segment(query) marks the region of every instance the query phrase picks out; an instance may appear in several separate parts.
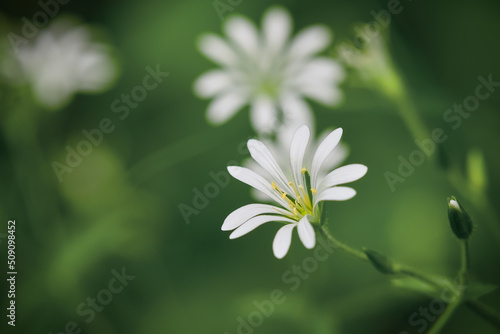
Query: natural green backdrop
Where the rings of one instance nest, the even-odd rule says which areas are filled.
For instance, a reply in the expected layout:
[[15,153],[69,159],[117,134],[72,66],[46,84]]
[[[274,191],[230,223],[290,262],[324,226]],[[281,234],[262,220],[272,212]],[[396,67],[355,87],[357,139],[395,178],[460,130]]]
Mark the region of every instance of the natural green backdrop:
[[[98,26],[114,49],[121,71],[113,88],[99,95],[78,95],[65,109],[56,112],[30,107],[23,99],[5,104],[7,91],[2,86],[0,115],[14,107],[25,125],[11,130],[23,142],[14,150],[8,142],[4,124],[0,138],[0,268],[5,278],[7,219],[17,220],[17,333],[61,333],[72,320],[86,333],[238,333],[239,317],[247,319],[275,288],[283,291],[285,298],[253,333],[416,333],[423,327],[410,325],[408,318],[421,307],[429,307],[431,299],[414,292],[394,288],[388,278],[367,265],[337,250],[293,290],[281,275],[314,253],[301,246],[295,234],[290,252],[282,261],[273,257],[271,246],[277,226],[270,223],[239,239],[229,241],[227,232],[219,230],[225,217],[237,207],[252,202],[248,187],[232,179],[187,225],[178,207],[182,203],[192,206],[195,189],[202,190],[212,179],[209,172],[222,172],[229,161],[247,158],[237,148],[253,134],[246,109],[228,123],[216,128],[206,123],[204,113],[208,102],[194,97],[191,85],[198,75],[214,66],[197,52],[194,41],[204,31],[221,32],[221,22],[211,0],[161,1],[72,1],[61,7],[61,12],[78,16],[85,23]],[[348,77],[343,86],[346,101],[335,110],[311,103],[317,117],[317,130],[340,126],[344,127],[344,141],[351,150],[346,163],[362,163],[369,167],[368,174],[354,186],[358,194],[352,201],[328,203],[331,230],[337,237],[355,247],[370,247],[423,270],[453,277],[459,266],[459,246],[448,225],[446,196],[461,196],[447,181],[444,171],[428,160],[392,192],[384,176],[385,171],[397,172],[400,154],[406,158],[417,146],[390,99]],[[480,75],[500,81],[499,8],[498,1],[401,1],[404,10],[391,18],[391,54],[407,86],[411,98],[428,128],[442,127],[450,138],[443,144],[452,165],[465,172],[467,155],[472,148],[483,153],[487,172],[486,193],[498,217],[500,194],[499,122],[500,90],[494,92],[456,131],[442,120],[445,111],[474,93]],[[291,12],[296,30],[314,23],[324,23],[336,33],[329,55],[341,41],[352,41],[354,24],[374,20],[370,12],[387,8],[387,1],[277,1]],[[496,284],[500,281],[498,240],[485,223],[490,214],[461,199],[474,220],[475,231],[471,240],[472,274],[483,282]],[[104,117],[112,119],[116,127],[88,157],[59,183],[50,163],[64,160],[66,145],[74,145],[83,139],[82,130],[94,129]],[[110,109],[111,102],[141,83],[147,66],[158,66],[171,74],[122,121]],[[136,276],[88,323],[76,310],[80,304],[108,287],[114,271]],[[447,325],[443,333],[495,333],[494,328],[462,306]],[[29,17],[41,9],[36,2],[25,0],[1,4],[2,19],[17,29],[23,16]],[[233,9],[259,23],[262,13],[273,3],[244,0]],[[500,291],[480,298],[487,304],[500,309]],[[1,310],[6,309],[6,285],[2,283]],[[23,137],[33,128],[37,129],[35,138]],[[5,311],[1,311],[2,327],[6,322]]]

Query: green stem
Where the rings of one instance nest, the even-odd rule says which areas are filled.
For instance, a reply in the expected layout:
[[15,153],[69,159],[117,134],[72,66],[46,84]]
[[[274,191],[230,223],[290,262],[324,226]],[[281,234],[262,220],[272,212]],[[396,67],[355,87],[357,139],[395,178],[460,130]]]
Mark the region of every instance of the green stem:
[[365,253],[363,252],[350,247],[347,245],[339,241],[332,236],[325,225],[321,225],[320,229],[324,236],[328,239],[335,245],[347,253],[354,256],[359,259],[363,260],[364,261],[368,261],[368,259]]
[[[397,87],[386,91],[387,96],[394,102],[400,115],[410,132],[413,138],[418,140],[431,139],[430,132],[424,123],[406,91],[407,91],[405,86],[396,70],[394,70],[394,79]],[[489,228],[496,237],[500,240],[500,227],[498,218],[495,212],[494,208],[485,192],[478,194],[469,189],[468,182],[457,168],[448,168],[444,170],[448,181],[460,194],[464,198],[474,206],[478,212],[482,212],[485,223],[489,225]],[[437,154],[430,154],[428,159],[435,159]]]
[[430,277],[430,275],[424,273],[412,268],[406,267],[404,267],[398,272],[404,275],[412,277],[419,280],[427,283],[433,286],[435,286],[439,288],[443,288],[443,286],[441,283]]
[[[369,262],[368,258],[364,252],[360,251],[349,246],[339,241],[332,236],[327,227],[323,224],[320,228],[323,235],[339,248],[349,254],[354,256],[359,259],[364,261]],[[410,276],[425,282],[434,286],[440,287],[444,288],[444,286],[438,282],[428,275],[407,266],[401,266],[399,273]]]
[[461,252],[462,250],[461,257],[461,268],[460,272],[462,281],[461,283],[466,283],[466,277],[470,268],[470,254],[469,241],[470,240],[466,239],[465,240],[461,240]]
[[500,314],[495,310],[489,306],[477,300],[473,299],[466,302],[467,306],[484,319],[488,321],[492,324],[498,328],[500,328]]
[[435,334],[439,333],[446,323],[447,323],[451,316],[455,311],[460,304],[462,299],[463,293],[450,303],[444,312],[441,316],[436,322],[433,327],[429,330],[428,334]]
[[[470,300],[465,304],[470,308],[476,312],[480,316],[491,323],[500,328],[500,315],[492,308],[476,300]],[[320,230],[324,237],[330,241],[340,249],[353,256],[368,263],[369,261],[365,253],[355,249],[339,241],[332,236],[328,229],[324,224],[325,220],[322,218],[321,223]],[[442,283],[432,278],[432,276],[409,267],[401,265],[400,274],[412,277],[428,284],[444,289],[449,288]],[[460,304],[464,295],[463,291],[455,300],[450,303],[445,311],[435,324],[429,333],[438,333],[447,322],[456,309]],[[466,276],[470,266],[470,258],[468,241],[462,241],[462,265],[460,271],[459,278],[462,285],[466,283]],[[324,209],[321,216],[324,217],[325,210]]]
[[[462,302],[465,291],[463,291],[449,304],[445,311],[436,322],[428,333],[429,334],[435,334],[439,333],[444,326],[448,322],[452,315],[461,303]],[[460,240],[461,248],[461,267],[458,274],[460,285],[465,286],[467,281],[467,276],[470,265],[469,243],[467,239],[463,240]]]
[[430,133],[426,126],[421,119],[416,109],[405,92],[405,90],[403,87],[399,91],[391,96],[391,97],[396,104],[399,113],[410,132],[414,138],[418,140],[422,140],[426,139],[430,137]]

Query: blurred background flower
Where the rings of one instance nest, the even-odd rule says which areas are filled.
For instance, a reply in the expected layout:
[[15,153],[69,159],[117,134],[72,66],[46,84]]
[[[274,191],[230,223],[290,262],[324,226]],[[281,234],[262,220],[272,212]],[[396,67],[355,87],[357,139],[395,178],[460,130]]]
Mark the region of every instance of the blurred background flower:
[[342,94],[338,86],[344,78],[344,70],[334,59],[316,55],[327,48],[331,41],[331,32],[327,26],[315,25],[302,29],[295,37],[291,38],[292,20],[289,13],[281,7],[275,7],[267,10],[262,19],[262,33],[258,32],[254,24],[242,15],[234,15],[227,19],[223,25],[227,41],[214,34],[205,34],[199,39],[198,46],[201,52],[209,59],[223,67],[219,70],[213,70],[204,74],[195,82],[194,89],[198,96],[206,98],[214,97],[207,110],[207,117],[210,122],[216,124],[224,123],[245,105],[250,103],[250,120],[258,134],[272,133],[280,126],[288,127],[289,119],[308,119],[312,118],[310,108],[304,100],[305,97],[330,106],[338,105],[342,99]]
[[51,109],[58,109],[68,103],[75,93],[92,93],[101,92],[110,87],[117,74],[117,67],[111,55],[111,48],[107,45],[94,40],[91,28],[77,23],[74,19],[58,17],[46,28],[39,32],[32,41],[20,43],[16,51],[11,65],[20,68],[18,72],[9,67],[5,73],[13,82],[21,84],[25,83],[29,84],[37,101],[42,105]]

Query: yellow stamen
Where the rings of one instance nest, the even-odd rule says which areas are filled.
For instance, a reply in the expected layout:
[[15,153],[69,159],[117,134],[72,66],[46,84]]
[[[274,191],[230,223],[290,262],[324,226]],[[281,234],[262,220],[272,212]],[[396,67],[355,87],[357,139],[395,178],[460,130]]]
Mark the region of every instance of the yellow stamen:
[[301,185],[300,184],[299,189],[305,199],[307,199],[309,197],[306,191],[305,191],[303,186]]
[[311,192],[314,194],[317,194],[317,190],[313,188],[311,188]]
[[294,192],[296,196],[296,197],[300,197],[300,196],[299,192],[298,192],[296,187],[293,182],[290,181],[289,184]]
[[277,191],[280,195],[282,199],[286,201],[292,213],[297,217],[304,215],[308,212],[312,210],[311,199],[310,201],[309,196],[302,185],[298,185],[298,189],[293,182],[289,182],[289,184],[295,194],[297,200],[295,200],[277,186],[275,182],[271,182],[272,189]]
[[309,199],[309,194],[307,193],[302,185],[301,186],[300,184],[299,189],[303,195],[304,201],[304,207],[309,209],[312,210],[312,205],[310,197]]
[[306,173],[307,171],[307,170],[304,166],[301,170],[301,173]]

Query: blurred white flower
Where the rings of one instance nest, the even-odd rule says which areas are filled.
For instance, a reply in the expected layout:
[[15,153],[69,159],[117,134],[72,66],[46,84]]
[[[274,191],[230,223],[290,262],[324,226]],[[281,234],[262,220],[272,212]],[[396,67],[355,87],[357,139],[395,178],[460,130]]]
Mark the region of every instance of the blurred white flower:
[[78,92],[90,93],[102,91],[110,86],[117,73],[116,65],[110,54],[110,49],[107,45],[96,42],[92,40],[90,29],[82,25],[78,26],[66,19],[60,19],[41,31],[34,40],[20,47],[16,56],[20,66],[23,80],[29,83],[37,100],[46,107],[55,109],[63,106],[70,101],[73,95]]
[[296,130],[291,141],[289,150],[290,166],[293,175],[288,178],[266,145],[260,141],[253,139],[249,140],[247,145],[253,159],[266,171],[273,181],[269,182],[266,178],[245,167],[229,166],[228,171],[233,177],[259,190],[282,207],[265,204],[252,204],[246,205],[232,212],[223,223],[222,230],[235,230],[230,234],[231,239],[237,238],[268,222],[278,222],[286,224],[278,230],[273,242],[273,251],[275,256],[280,259],[284,257],[290,248],[293,229],[297,228],[299,237],[306,248],[311,249],[315,246],[316,240],[315,232],[312,224],[321,224],[321,208],[319,204],[324,201],[341,201],[351,199],[356,193],[353,188],[337,186],[354,181],[364,176],[368,167],[358,164],[347,165],[334,170],[324,177],[320,177],[320,171],[325,161],[340,141],[342,134],[342,128],[335,129],[320,143],[311,160],[304,161],[310,134],[309,128],[305,125]]
[[205,34],[199,39],[198,48],[207,58],[218,64],[222,68],[209,71],[197,79],[194,85],[195,94],[203,98],[214,98],[207,108],[207,120],[217,125],[225,122],[245,105],[250,105],[251,122],[257,133],[272,133],[281,124],[291,120],[308,120],[312,118],[312,113],[304,99],[305,97],[330,106],[337,105],[343,97],[338,85],[345,77],[343,68],[335,61],[326,57],[318,57],[317,54],[326,48],[331,40],[331,33],[327,27],[319,25],[310,26],[299,32],[296,37],[290,38],[292,27],[290,14],[282,8],[272,8],[265,13],[262,20],[262,32],[259,32],[254,24],[243,16],[232,16],[224,22],[224,31],[227,38],[222,38],[214,34]]
[[[361,49],[345,42],[340,45],[338,49],[339,58],[345,65],[354,69],[359,76],[368,86],[376,89],[386,94],[392,95],[399,92],[401,87],[401,83],[394,66],[388,47],[388,34],[383,29],[364,41],[366,42]],[[365,25],[360,27],[360,31],[365,30]]]

